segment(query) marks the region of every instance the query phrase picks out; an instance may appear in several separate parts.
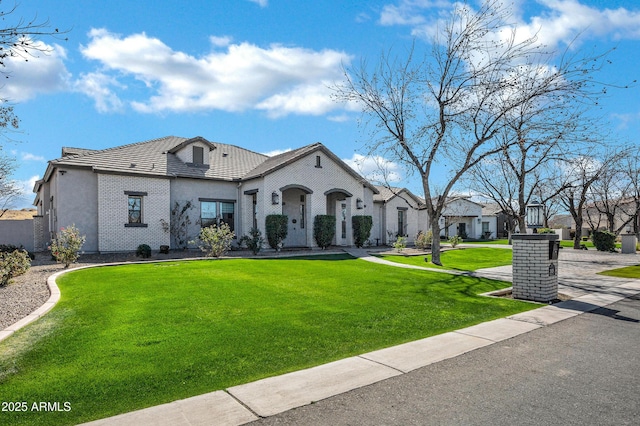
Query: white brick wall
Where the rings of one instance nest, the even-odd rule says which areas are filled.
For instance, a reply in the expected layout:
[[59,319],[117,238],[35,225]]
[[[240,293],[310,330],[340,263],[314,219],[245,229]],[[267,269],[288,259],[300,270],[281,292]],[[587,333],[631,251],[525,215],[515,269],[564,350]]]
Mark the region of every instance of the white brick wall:
[[[98,174],[98,224],[99,252],[126,251],[134,251],[141,244],[147,244],[154,250],[158,250],[160,245],[170,245],[170,239],[169,234],[163,231],[160,219],[170,220],[170,181],[166,179],[105,174]],[[142,221],[148,227],[124,227],[128,222],[128,197],[124,191],[146,192],[148,194],[143,197],[142,216]]]
[[[536,239],[528,238],[519,240],[518,236],[514,235],[513,242],[513,295],[515,298],[542,302],[547,302],[557,298],[558,292],[558,260],[549,260],[549,247],[550,239],[543,237]],[[554,274],[550,274],[550,266],[552,266],[551,270]]]

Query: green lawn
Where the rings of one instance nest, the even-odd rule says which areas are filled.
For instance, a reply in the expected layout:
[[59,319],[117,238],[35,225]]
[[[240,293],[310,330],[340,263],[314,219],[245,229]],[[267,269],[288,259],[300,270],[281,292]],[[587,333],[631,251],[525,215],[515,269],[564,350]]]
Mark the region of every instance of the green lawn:
[[624,278],[631,278],[640,279],[640,265],[632,266],[621,268],[600,272],[599,274],[609,276]]
[[438,334],[534,308],[539,305],[514,300],[482,297],[477,294],[509,286],[505,282],[396,268],[341,256],[303,259],[238,259],[142,264],[88,269],[70,273],[57,280],[63,296],[51,313],[0,343],[0,393],[2,401],[50,402],[71,403],[70,412],[1,412],[1,424],[73,424],[172,401]]
[[494,239],[496,240],[476,241],[464,241],[463,244],[480,244],[501,245],[508,245],[508,239]]
[[[445,251],[441,253],[441,260],[442,266],[434,265],[431,261],[431,255],[407,256],[386,255],[381,257],[387,260],[400,263],[432,268],[469,271],[485,268],[509,265],[512,263],[512,250],[508,249],[479,247],[477,248],[460,248],[455,250]],[[427,257],[429,261],[424,261]]]

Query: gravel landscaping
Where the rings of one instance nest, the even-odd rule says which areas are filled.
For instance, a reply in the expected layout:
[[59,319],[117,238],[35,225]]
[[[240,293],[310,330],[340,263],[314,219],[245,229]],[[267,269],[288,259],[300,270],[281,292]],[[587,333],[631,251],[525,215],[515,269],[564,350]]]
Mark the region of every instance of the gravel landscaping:
[[[64,269],[64,265],[54,262],[48,253],[37,253],[30,269],[23,275],[14,278],[12,283],[5,287],[0,287],[0,331],[25,317],[45,303],[51,295],[46,281],[49,276]],[[144,259],[136,257],[134,253],[120,253],[103,255],[93,254],[81,256],[78,263],[71,265],[74,267],[101,264],[115,262],[140,261]],[[150,260],[190,258],[202,256],[200,251],[187,251],[171,253],[167,255],[157,254],[146,260]]]

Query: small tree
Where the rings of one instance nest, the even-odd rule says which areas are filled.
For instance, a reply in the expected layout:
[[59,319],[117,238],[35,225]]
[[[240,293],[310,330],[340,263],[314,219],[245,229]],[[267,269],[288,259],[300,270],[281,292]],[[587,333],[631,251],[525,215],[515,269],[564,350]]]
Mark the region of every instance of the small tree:
[[183,203],[176,201],[172,210],[171,211],[170,223],[163,219],[160,219],[164,232],[169,233],[175,248],[182,249],[186,249],[189,241],[188,228],[191,223],[192,223],[188,212],[194,207],[191,201],[187,201]]
[[230,250],[232,241],[235,235],[227,223],[222,223],[219,225],[214,225],[202,228],[199,234],[200,248],[207,256],[219,258],[220,257]]
[[416,237],[415,242],[416,249],[417,248],[423,250],[430,249],[431,247],[432,242],[433,238],[433,234],[431,230],[430,230],[426,232],[420,231]]
[[23,274],[31,267],[29,255],[26,250],[15,250],[11,252],[0,252],[0,287],[3,287],[10,283],[12,278]]
[[262,248],[264,243],[264,239],[261,232],[258,228],[254,227],[250,230],[249,235],[243,236],[240,240],[240,245],[246,245],[246,247],[252,251],[254,255],[257,255]]
[[81,236],[79,231],[73,223],[72,225],[66,228],[62,228],[58,234],[57,238],[54,238],[50,246],[51,253],[58,263],[63,263],[67,269],[71,263],[75,263],[80,255],[80,251],[86,239],[84,235]]
[[367,240],[369,239],[373,223],[372,216],[367,216],[359,215],[352,217],[353,234],[354,238],[354,244],[359,248],[363,247]]
[[288,215],[279,215],[275,214],[273,215],[267,215],[265,219],[265,223],[267,239],[270,247],[278,251],[282,248],[283,240],[287,237],[288,231]]
[[317,215],[314,219],[314,239],[319,247],[321,247],[323,250],[330,246],[332,242],[335,235],[336,221],[336,217],[332,215]]

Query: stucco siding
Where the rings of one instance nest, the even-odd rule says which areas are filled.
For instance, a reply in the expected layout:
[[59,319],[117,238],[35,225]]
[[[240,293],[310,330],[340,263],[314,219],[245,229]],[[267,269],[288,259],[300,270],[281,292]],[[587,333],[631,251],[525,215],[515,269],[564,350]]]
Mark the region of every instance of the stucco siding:
[[56,205],[56,227],[53,231],[57,232],[61,229],[73,225],[87,238],[82,250],[86,252],[98,252],[98,220],[97,175],[89,170],[68,168],[58,172],[56,179],[56,190],[53,201]]
[[[160,245],[170,245],[170,236],[162,228],[161,219],[169,221],[170,213],[170,180],[144,177],[103,174],[98,174],[98,224],[99,252],[128,251],[134,251],[141,244],[148,244],[153,250],[158,250]],[[147,226],[141,227],[127,227],[128,221],[128,196],[125,191],[144,193],[142,204],[142,223]]]

